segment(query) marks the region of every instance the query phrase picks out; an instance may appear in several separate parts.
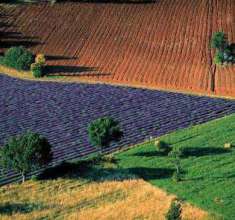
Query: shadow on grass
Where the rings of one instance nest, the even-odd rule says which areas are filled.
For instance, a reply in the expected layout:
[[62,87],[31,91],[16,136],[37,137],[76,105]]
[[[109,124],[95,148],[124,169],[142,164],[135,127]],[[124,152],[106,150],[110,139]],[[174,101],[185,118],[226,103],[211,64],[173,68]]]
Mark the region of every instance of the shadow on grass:
[[158,150],[154,151],[140,152],[133,154],[133,156],[148,157],[153,157],[158,156],[160,157],[167,156],[170,151],[170,149],[166,151],[156,151]]
[[216,155],[228,153],[230,152],[230,150],[222,148],[214,147],[197,147],[199,148],[195,147],[194,148],[190,147],[192,148],[184,148],[183,151],[183,156],[182,156],[183,158],[192,156],[193,157],[199,157],[203,156]]
[[45,208],[42,204],[38,203],[7,203],[3,204],[0,204],[0,214],[5,215],[11,215],[16,213],[20,213],[24,214],[29,213],[36,210],[41,210]]
[[101,73],[97,72],[96,73],[97,69],[93,67],[79,66],[71,66],[59,65],[55,66],[51,65],[47,65],[44,70],[46,75],[50,75],[65,76],[85,76],[83,75],[90,76],[101,76],[110,75],[110,73]]
[[114,162],[111,167],[109,166],[111,163],[97,161],[91,160],[93,161],[81,161],[74,163],[64,162],[54,168],[50,168],[46,170],[40,175],[38,177],[39,180],[44,180],[55,179],[60,177],[73,179],[82,178],[86,179],[90,181],[102,182],[107,181],[112,181],[114,180],[119,181],[142,178],[145,180],[162,179],[171,177],[175,169],[163,168],[149,168],[145,167],[127,168],[122,168],[118,167]]

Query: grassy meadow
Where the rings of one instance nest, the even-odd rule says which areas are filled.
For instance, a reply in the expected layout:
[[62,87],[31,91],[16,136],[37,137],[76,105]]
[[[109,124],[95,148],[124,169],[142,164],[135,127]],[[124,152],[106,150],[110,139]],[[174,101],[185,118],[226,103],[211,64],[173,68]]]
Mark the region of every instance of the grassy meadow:
[[235,149],[224,149],[224,143],[231,143],[235,144],[235,114],[204,124],[187,129],[181,130],[161,138],[161,140],[166,141],[173,148],[183,148],[185,152],[181,159],[181,165],[184,171],[183,180],[176,184],[171,178],[174,168],[171,158],[163,153],[156,150],[154,142],[146,143],[127,151],[117,155],[120,169],[127,169],[154,185],[162,188],[171,193],[175,194],[179,197],[192,203],[210,212],[219,215],[228,220],[235,219]]

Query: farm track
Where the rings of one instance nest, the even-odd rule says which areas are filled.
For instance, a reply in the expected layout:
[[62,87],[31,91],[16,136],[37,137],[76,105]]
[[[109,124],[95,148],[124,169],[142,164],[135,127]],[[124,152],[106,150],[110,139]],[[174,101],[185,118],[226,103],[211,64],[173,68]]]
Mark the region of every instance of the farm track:
[[[24,132],[29,129],[38,132],[47,137],[49,141],[53,146],[54,158],[52,166],[64,160],[76,159],[82,156],[86,156],[91,153],[95,152],[95,148],[89,144],[87,134],[87,126],[93,120],[103,116],[109,116],[113,117],[119,121],[124,132],[124,137],[120,143],[111,145],[105,152],[110,152],[136,144],[152,137],[158,137],[178,129],[206,122],[235,112],[235,101],[205,97],[194,96],[167,92],[119,87],[104,85],[90,85],[74,83],[33,82],[15,79],[0,74],[0,147],[10,137]],[[7,177],[0,176],[0,185],[21,179],[16,173],[9,172]]]
[[[2,28],[3,32],[17,32],[22,34],[23,39],[25,35],[25,45],[29,47],[36,53],[41,52],[50,56],[48,63],[50,67],[51,74],[60,75],[67,75],[66,81],[94,81],[107,83],[165,89],[235,97],[235,68],[230,66],[223,68],[215,68],[212,61],[213,55],[209,43],[213,32],[222,30],[228,34],[229,42],[235,42],[235,2],[231,0],[216,0],[200,1],[178,0],[174,1],[165,0],[150,4],[104,4],[74,3],[64,3],[52,5],[48,4],[29,5],[0,9],[0,13],[9,16],[3,19],[7,23],[12,25]],[[6,37],[2,42],[14,40],[17,45],[17,37],[14,39]]]

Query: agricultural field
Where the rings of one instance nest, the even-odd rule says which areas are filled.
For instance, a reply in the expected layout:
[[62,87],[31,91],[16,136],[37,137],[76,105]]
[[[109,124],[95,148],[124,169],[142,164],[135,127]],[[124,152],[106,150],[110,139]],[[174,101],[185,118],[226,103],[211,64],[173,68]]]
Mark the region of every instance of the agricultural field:
[[[72,83],[38,82],[27,81],[11,78],[0,74],[0,145],[3,145],[9,137],[21,134],[28,130],[31,130],[45,136],[53,146],[53,163],[85,156],[96,151],[88,140],[87,129],[90,122],[98,118],[105,116],[109,116],[115,118],[119,123],[125,135],[120,142],[112,144],[106,151],[111,151],[130,146],[152,137],[157,137],[178,129],[206,122],[235,112],[235,102],[231,100],[220,99],[179,94],[175,93],[141,89],[127,88],[117,87],[105,85],[92,85]],[[15,180],[20,177],[10,172],[8,176],[1,176],[1,183]]]
[[157,0],[143,4],[89,3],[66,3],[52,4],[44,3],[32,5],[20,5],[8,7],[1,6],[0,10],[2,26],[0,30],[3,34],[0,47],[2,52],[10,46],[23,45],[30,48],[36,53],[42,52],[48,56],[48,71],[52,75],[66,75],[66,81],[98,82],[161,89],[184,91],[195,93],[211,94],[235,97],[235,68],[231,66],[218,67],[213,64],[213,56],[214,52],[210,47],[210,40],[213,33],[217,31],[223,31],[228,34],[229,42],[235,43],[235,2],[231,0],[210,0],[206,1],[180,0]]
[[235,0],[229,0],[90,0],[72,1],[4,0],[0,2],[0,219],[38,219],[145,220],[235,220],[235,174],[235,30]]
[[[171,174],[174,169],[171,159],[166,153],[157,150],[153,140],[141,144],[129,150],[106,156],[100,161],[90,159],[63,163],[57,167],[48,169],[36,179],[28,181],[23,184],[12,184],[0,188],[0,196],[1,200],[0,213],[1,219],[102,219],[140,219],[163,220],[171,201],[176,196],[182,200],[182,218],[190,220],[202,220],[217,219],[230,220],[235,218],[234,203],[234,163],[235,149],[223,149],[224,142],[234,143],[234,128],[235,114],[224,118],[190,128],[184,129],[160,138],[168,143],[172,148],[181,147],[187,149],[181,159],[184,175],[180,182],[172,181]],[[160,190],[162,188],[168,192]]]

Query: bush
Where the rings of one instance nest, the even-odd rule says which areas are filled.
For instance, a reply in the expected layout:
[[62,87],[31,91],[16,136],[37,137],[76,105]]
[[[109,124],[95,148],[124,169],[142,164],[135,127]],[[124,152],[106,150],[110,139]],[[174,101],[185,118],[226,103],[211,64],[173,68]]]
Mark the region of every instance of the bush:
[[95,146],[101,149],[102,152],[102,148],[109,146],[109,144],[113,141],[117,141],[122,137],[122,133],[119,126],[119,123],[113,119],[109,117],[102,117],[104,118],[100,118],[90,123],[88,127],[88,134],[90,142]]
[[182,210],[180,202],[176,200],[173,200],[171,203],[170,207],[165,217],[166,217],[166,220],[181,220],[182,218],[181,219],[181,214]]
[[51,146],[47,140],[47,139],[43,137],[36,133],[28,132],[20,136],[17,136],[9,139],[5,146],[1,148],[0,161],[1,164],[4,169],[12,169],[18,172],[22,175],[22,182],[24,182],[26,173],[36,170],[45,165],[49,163],[52,159],[52,155]]
[[160,140],[156,140],[155,143],[154,143],[157,149],[157,150],[165,152],[169,152],[170,150],[170,149],[169,145],[165,142]]
[[43,77],[43,71],[42,66],[38,63],[33,63],[32,65],[31,63],[31,68],[30,68],[32,73],[35,78],[38,78]]
[[38,54],[35,59],[35,63],[40,64],[42,66],[44,66],[46,63],[46,59],[44,55],[45,54]]
[[30,68],[30,66],[33,62],[33,54],[29,51],[24,48],[25,47],[19,46],[21,47],[13,47],[7,50],[4,57],[4,65],[5,65],[9,67],[14,68],[18,70],[29,70]]

